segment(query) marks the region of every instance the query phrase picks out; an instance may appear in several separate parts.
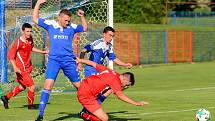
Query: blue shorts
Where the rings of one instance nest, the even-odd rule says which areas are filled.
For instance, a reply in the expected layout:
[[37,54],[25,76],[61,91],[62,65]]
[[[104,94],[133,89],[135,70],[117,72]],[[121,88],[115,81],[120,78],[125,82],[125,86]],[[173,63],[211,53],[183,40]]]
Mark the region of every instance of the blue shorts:
[[56,80],[58,74],[60,69],[62,69],[65,76],[67,76],[71,82],[79,82],[81,80],[80,77],[79,72],[77,68],[76,62],[74,60],[60,61],[54,60],[49,58],[48,61],[46,69],[46,81],[47,79]]
[[88,76],[94,75],[99,72],[93,67],[88,65],[86,65],[84,70],[85,72],[84,71],[85,77],[85,78],[90,77]]

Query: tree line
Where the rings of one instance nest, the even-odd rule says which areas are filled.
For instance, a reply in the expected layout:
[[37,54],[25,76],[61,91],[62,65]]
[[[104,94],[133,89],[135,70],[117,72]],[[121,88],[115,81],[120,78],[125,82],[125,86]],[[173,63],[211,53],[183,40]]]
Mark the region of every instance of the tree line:
[[[158,24],[163,23],[166,13],[166,4],[168,7],[168,11],[187,11],[206,12],[215,11],[215,4],[209,4],[209,3],[213,2],[215,3],[215,0],[204,0],[202,4],[202,0],[113,0],[114,2],[114,23],[131,23],[135,24],[139,23],[152,24]],[[33,0],[33,7],[36,2],[36,0]],[[176,2],[174,3],[169,3],[171,2]],[[165,3],[168,1],[168,4]]]

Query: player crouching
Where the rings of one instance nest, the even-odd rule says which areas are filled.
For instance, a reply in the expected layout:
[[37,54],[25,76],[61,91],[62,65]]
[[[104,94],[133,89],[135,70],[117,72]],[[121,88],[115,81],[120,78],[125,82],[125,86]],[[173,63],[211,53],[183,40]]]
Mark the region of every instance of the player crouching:
[[89,111],[89,113],[85,113],[83,110],[82,117],[84,120],[97,121],[101,120],[104,121],[108,121],[108,115],[103,110],[97,100],[97,96],[104,88],[108,86],[112,89],[114,94],[121,100],[136,106],[141,106],[146,105],[149,103],[143,101],[137,102],[124,95],[122,91],[122,88],[132,86],[134,85],[135,81],[133,73],[129,72],[126,72],[122,74],[118,74],[118,73],[110,69],[96,63],[89,60],[79,59],[77,57],[77,62],[87,64],[92,66],[95,67],[98,72],[96,75],[92,75],[82,80],[82,83],[78,90],[78,99],[79,101],[85,109]]

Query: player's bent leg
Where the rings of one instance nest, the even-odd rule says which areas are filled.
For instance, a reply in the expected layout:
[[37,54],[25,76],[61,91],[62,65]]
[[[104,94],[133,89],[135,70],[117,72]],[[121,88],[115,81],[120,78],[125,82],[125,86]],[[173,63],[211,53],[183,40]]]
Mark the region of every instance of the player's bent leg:
[[35,87],[34,80],[32,79],[30,75],[30,71],[26,72],[23,72],[22,75],[22,80],[20,80],[21,84],[28,88],[28,94],[27,92],[28,96],[27,94],[28,104],[28,109],[36,109],[36,106],[35,108],[33,104],[34,102],[34,97],[35,91],[34,93]]
[[8,106],[9,100],[9,99],[15,96],[25,89],[26,88],[21,86],[23,85],[19,85],[17,86],[6,95],[1,97],[2,103],[3,101],[4,107],[5,109],[9,109],[9,104]]
[[20,90],[23,91],[26,89],[26,86],[22,85],[19,85]]
[[53,60],[49,58],[48,61],[46,68],[46,79],[44,83],[44,88],[41,93],[39,107],[39,114],[36,120],[37,121],[42,121],[43,119],[44,111],[46,107],[47,102],[48,102],[51,91],[54,85],[54,80],[56,80],[58,73],[60,69],[60,65],[58,61],[54,60]]
[[33,86],[28,87],[28,109],[37,109],[36,105],[35,107],[34,104],[35,89],[35,85],[31,85]]
[[13,97],[15,96],[25,89],[26,88],[21,85],[19,85],[17,86],[6,95],[6,96],[8,100]]
[[93,112],[93,113],[96,117],[102,121],[108,121],[108,115],[101,109],[103,108],[99,108],[99,109]]
[[50,79],[46,79],[48,80],[45,80],[44,85],[44,89],[48,90],[52,90],[52,89],[54,85],[54,80]]
[[81,114],[81,118],[85,121],[100,121],[97,117],[90,113],[90,114],[84,112]]
[[70,82],[72,82],[73,85],[77,88],[81,87],[80,86],[80,82],[81,80],[79,72],[77,68],[76,62],[74,61],[69,61],[67,62],[63,62],[62,65],[63,65],[62,69],[64,74],[69,78]]

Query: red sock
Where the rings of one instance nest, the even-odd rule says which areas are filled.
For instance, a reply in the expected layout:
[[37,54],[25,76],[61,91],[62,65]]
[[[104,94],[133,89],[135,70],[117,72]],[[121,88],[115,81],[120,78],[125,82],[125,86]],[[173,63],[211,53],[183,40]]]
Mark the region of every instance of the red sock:
[[92,121],[99,121],[99,119],[95,116],[91,114],[89,114],[89,119]]
[[19,87],[20,86],[16,86],[14,89],[9,92],[6,96],[7,99],[11,99],[10,98],[15,96],[22,91]]
[[34,92],[31,92],[29,89],[28,92],[28,105],[33,105],[34,99]]
[[95,116],[91,114],[83,113],[82,116],[83,119],[86,120],[95,121],[99,121],[99,119]]

